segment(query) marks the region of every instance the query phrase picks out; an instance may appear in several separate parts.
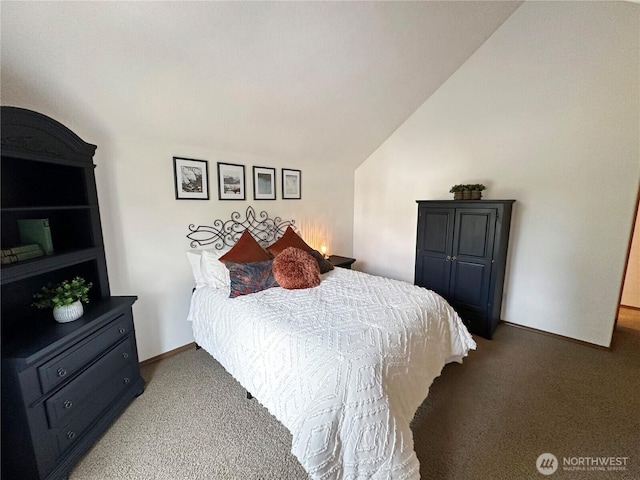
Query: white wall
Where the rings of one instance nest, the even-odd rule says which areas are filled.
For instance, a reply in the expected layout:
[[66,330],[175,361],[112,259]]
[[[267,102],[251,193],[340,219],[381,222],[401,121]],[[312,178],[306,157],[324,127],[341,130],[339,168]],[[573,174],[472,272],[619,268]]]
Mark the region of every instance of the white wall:
[[[32,109],[56,119],[74,131],[84,140],[98,146],[95,158],[99,200],[111,290],[113,295],[136,295],[140,298],[133,307],[140,361],[148,359],[193,341],[190,324],[186,320],[193,281],[185,253],[190,249],[187,237],[189,224],[210,224],[216,218],[227,219],[232,211],[244,212],[250,204],[258,212],[264,210],[283,219],[293,218],[310,244],[319,247],[319,241],[325,240],[330,253],[351,255],[353,231],[353,169],[334,165],[331,169],[304,159],[287,161],[280,158],[264,158],[223,151],[205,138],[198,146],[177,144],[166,138],[140,136],[114,122],[105,122],[101,114],[110,102],[121,102],[114,108],[126,112],[128,105],[106,90],[90,96],[75,96],[76,86],[73,81],[55,82],[43,80],[60,74],[33,64],[34,76],[19,77],[3,71],[2,80],[2,104]],[[245,164],[247,198],[252,199],[252,165],[277,167],[277,198],[281,199],[281,167],[300,169],[302,173],[302,199],[267,201],[217,201],[216,166],[217,161]],[[209,160],[210,201],[175,200],[172,156]]]
[[355,173],[354,253],[362,270],[413,282],[414,269],[417,199],[450,199],[449,186],[459,183],[484,183],[488,188],[484,198],[516,199],[502,314],[503,320],[601,345],[610,345],[640,173],[639,138],[639,5],[628,3],[586,2],[533,2],[523,4],[447,82],[408,119]]

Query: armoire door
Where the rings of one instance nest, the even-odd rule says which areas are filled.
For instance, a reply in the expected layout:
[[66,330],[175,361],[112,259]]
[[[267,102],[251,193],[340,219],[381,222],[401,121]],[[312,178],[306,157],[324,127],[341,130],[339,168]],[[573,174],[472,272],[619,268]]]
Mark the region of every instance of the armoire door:
[[453,240],[453,234],[455,214],[455,209],[419,208],[419,229],[417,237],[417,247],[415,279],[415,284],[432,290],[446,298],[449,293],[449,289],[451,265],[451,248]]
[[485,321],[488,311],[494,240],[497,213],[495,209],[474,208],[474,209],[458,208],[455,212],[455,221],[452,252],[451,273],[448,298],[462,317],[472,317],[479,321]]

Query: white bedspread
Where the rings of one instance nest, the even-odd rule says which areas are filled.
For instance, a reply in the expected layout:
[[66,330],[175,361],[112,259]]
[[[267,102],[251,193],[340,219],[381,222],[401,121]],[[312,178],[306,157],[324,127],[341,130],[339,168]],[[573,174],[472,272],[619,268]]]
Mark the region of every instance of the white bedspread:
[[303,290],[271,289],[233,299],[228,299],[228,289],[199,288],[194,292],[190,314],[195,340],[268,409],[293,435],[292,452],[313,479],[419,479],[419,464],[413,449],[412,433],[409,426],[416,410],[426,397],[431,384],[447,362],[460,361],[476,345],[454,310],[437,294],[407,283],[338,268],[324,275],[320,287]]

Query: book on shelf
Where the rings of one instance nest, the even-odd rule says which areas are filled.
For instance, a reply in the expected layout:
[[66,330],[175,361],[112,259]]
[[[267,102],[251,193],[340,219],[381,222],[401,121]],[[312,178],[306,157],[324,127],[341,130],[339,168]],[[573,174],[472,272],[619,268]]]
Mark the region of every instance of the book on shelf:
[[49,219],[18,219],[18,227],[21,243],[26,244],[31,244],[35,243],[39,245],[47,256],[53,254],[53,246],[50,227],[49,223]]
[[0,264],[10,264],[15,262],[39,257],[45,255],[38,245],[36,249],[27,251],[23,251],[18,253],[12,254],[13,253],[5,254],[5,252],[13,250],[14,249],[6,249],[2,250],[2,254],[0,257]]
[[32,244],[22,245],[7,249],[1,249],[1,255],[4,256],[15,255],[21,253],[36,251],[42,251],[40,245],[36,243]]

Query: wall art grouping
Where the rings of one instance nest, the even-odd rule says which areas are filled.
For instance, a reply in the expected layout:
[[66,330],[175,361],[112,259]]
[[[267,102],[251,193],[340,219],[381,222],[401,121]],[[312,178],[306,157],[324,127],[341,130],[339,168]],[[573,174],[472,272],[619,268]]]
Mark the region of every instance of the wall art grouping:
[[[209,200],[208,161],[178,157],[173,157],[176,199],[186,199]],[[217,162],[218,194],[218,200],[246,200],[246,186],[245,165]],[[277,196],[276,191],[276,168],[253,166],[253,200],[276,200]],[[301,170],[281,168],[281,199],[301,199]]]

